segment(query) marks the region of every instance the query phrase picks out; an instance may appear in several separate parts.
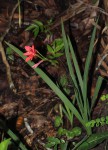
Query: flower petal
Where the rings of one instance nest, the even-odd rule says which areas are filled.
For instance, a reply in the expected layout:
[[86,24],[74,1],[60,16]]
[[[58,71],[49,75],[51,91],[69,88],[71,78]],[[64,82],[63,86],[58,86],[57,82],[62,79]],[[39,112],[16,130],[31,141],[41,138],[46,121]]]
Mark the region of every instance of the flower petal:
[[33,64],[32,68],[36,68],[44,61],[42,60],[40,61],[34,65]]
[[22,55],[26,56],[29,56],[30,54],[30,52],[27,52]]
[[33,51],[35,49],[33,44],[31,48],[32,48]]
[[27,62],[32,59],[29,58],[31,57],[28,57],[24,60]]
[[28,62],[28,61],[33,59],[33,56],[28,56],[30,57],[27,57],[25,61]]
[[34,45],[32,45],[32,52],[36,54],[37,51],[34,47]]
[[26,51],[31,51],[31,47],[29,46],[25,46]]

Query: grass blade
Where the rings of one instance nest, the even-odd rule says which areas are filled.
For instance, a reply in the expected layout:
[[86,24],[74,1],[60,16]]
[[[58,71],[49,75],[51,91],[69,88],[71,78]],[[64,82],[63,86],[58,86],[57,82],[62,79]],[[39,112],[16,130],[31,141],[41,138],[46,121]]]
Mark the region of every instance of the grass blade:
[[91,105],[91,111],[94,106],[96,101],[96,100],[98,96],[99,91],[101,87],[103,80],[104,79],[100,76],[99,76],[97,81],[96,86],[92,100]]
[[[77,104],[78,102],[79,109],[83,117],[83,106],[81,98],[82,96],[81,91],[79,87],[79,84],[77,82],[76,77],[74,73],[73,68],[70,57],[69,49],[68,42],[66,37],[64,27],[62,22],[62,31],[63,39],[65,50],[66,57],[69,71],[70,72],[70,76],[71,76],[74,88],[75,95],[77,99]],[[81,80],[80,80],[81,82],[83,81]]]
[[69,37],[68,36],[69,49],[70,47],[71,54],[73,61],[76,73],[79,83],[79,84],[81,88],[82,93],[83,91],[83,83],[81,73],[79,67],[78,62],[76,58],[76,56],[74,52],[74,50]]
[[88,76],[90,65],[92,54],[94,46],[94,43],[96,31],[96,26],[95,26],[93,31],[91,39],[89,48],[87,57],[85,65],[84,73],[83,82],[83,93],[84,105],[84,109],[86,120],[87,118],[87,114],[90,115],[89,104],[87,97],[87,92],[88,80]]
[[74,72],[73,68],[70,57],[69,49],[68,42],[66,37],[64,27],[62,22],[62,33],[63,39],[65,50],[65,52],[67,60],[68,67],[70,74],[71,77],[73,82],[73,85],[78,89],[76,78]]

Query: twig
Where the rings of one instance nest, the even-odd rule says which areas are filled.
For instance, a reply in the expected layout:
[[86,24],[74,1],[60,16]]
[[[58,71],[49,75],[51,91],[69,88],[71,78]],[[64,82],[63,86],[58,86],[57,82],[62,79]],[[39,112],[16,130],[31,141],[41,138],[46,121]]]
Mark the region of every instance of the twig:
[[14,13],[19,4],[18,2],[13,9],[9,19],[9,23],[7,28],[3,35],[0,37],[0,51],[2,58],[4,65],[5,63],[6,69],[7,77],[10,88],[11,88],[15,93],[16,91],[14,84],[12,80],[10,67],[8,62],[6,58],[6,56],[3,45],[2,43],[5,37],[8,33],[11,27],[11,24]]
[[108,55],[107,53],[101,58],[100,59],[100,60],[96,68],[96,70],[98,70],[104,60]]
[[24,121],[26,129],[28,130],[30,134],[33,134],[33,131],[30,126],[28,122],[27,118],[24,118]]
[[[0,51],[2,58],[4,65],[5,63],[6,69],[7,77],[9,84],[9,85],[11,89],[15,90],[15,88],[11,77],[11,73],[9,64],[7,60],[6,61],[6,57],[5,52],[1,41],[0,44]],[[16,91],[14,91],[14,92],[15,92]]]
[[7,28],[3,35],[0,37],[0,42],[4,42],[3,41],[5,37],[8,33],[11,27],[11,24],[13,16],[17,7],[18,7],[19,3],[17,3],[14,7],[12,11],[9,19],[9,23]]

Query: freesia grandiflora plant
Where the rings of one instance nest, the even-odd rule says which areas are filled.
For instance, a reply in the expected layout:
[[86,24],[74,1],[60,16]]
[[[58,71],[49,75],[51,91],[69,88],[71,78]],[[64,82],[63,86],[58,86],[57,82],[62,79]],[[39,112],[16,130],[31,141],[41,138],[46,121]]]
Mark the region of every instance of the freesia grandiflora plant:
[[[9,47],[10,47],[17,53],[26,61],[28,65],[34,68],[34,70],[49,86],[58,96],[62,101],[64,104],[66,108],[66,110],[65,112],[68,118],[71,118],[70,114],[72,114],[77,117],[77,118],[83,126],[87,132],[87,135],[91,135],[92,133],[91,127],[86,126],[86,123],[91,120],[91,113],[97,98],[103,79],[103,78],[99,76],[97,81],[96,86],[94,93],[94,94],[90,103],[89,102],[87,92],[88,94],[88,82],[89,78],[88,78],[91,61],[92,54],[94,46],[95,35],[96,31],[96,27],[95,26],[91,37],[91,39],[90,44],[86,61],[85,66],[84,73],[82,77],[79,67],[78,62],[75,55],[74,50],[71,43],[70,39],[65,33],[63,23],[62,24],[62,33],[65,51],[67,62],[68,67],[69,71],[72,81],[72,83],[74,87],[75,99],[76,104],[77,102],[78,110],[69,98],[67,98],[67,97],[51,79],[38,67],[33,67],[35,64],[31,61],[35,55],[35,50],[33,46],[32,47],[30,51],[30,47],[25,47],[27,52],[24,54],[17,48],[11,44],[10,44],[6,42]],[[72,57],[73,60],[73,64],[73,65],[71,60]],[[32,52],[31,54],[31,50],[33,50]],[[71,122],[72,124],[72,120],[70,120]],[[73,67],[74,64],[74,70]],[[70,54],[71,56],[70,58]]]

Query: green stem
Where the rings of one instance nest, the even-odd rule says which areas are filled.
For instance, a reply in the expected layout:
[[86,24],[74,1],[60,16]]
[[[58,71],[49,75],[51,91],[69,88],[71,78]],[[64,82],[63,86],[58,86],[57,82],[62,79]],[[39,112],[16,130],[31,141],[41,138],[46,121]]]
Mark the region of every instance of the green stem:
[[92,131],[91,127],[86,127],[87,134],[89,137],[92,133]]
[[19,148],[23,150],[28,150],[25,146],[15,134],[9,129],[8,128],[7,133],[16,143],[18,143]]

